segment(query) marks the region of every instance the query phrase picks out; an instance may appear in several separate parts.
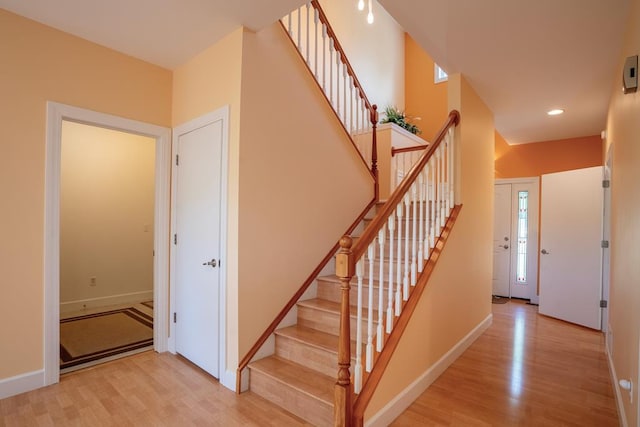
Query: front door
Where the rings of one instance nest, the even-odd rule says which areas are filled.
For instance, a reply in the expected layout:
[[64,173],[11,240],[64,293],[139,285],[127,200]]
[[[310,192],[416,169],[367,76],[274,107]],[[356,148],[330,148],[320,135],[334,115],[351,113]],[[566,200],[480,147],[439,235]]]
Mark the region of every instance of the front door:
[[492,294],[505,297],[510,297],[510,273],[511,257],[510,252],[511,240],[511,184],[495,184],[494,234],[493,253],[493,281]]
[[542,182],[540,280],[540,313],[595,329],[601,329],[601,311],[599,302],[601,297],[601,266],[602,258],[601,247],[603,206],[602,185],[602,167],[596,167],[543,175]]
[[519,178],[510,180],[501,180],[495,183],[494,214],[494,239],[493,252],[494,256],[493,271],[493,294],[506,297],[527,299],[537,303],[537,258],[538,214],[538,188],[539,182],[537,178]]
[[176,135],[175,182],[175,227],[174,231],[175,263],[175,341],[176,351],[218,379],[219,371],[220,255],[221,185],[223,126],[222,119],[191,129],[186,129]]

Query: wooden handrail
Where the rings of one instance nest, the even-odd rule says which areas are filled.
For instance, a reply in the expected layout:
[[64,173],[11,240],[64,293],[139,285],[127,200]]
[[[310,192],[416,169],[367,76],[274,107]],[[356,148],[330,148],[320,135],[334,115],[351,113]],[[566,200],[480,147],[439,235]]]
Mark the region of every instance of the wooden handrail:
[[[241,393],[241,378],[242,372],[247,366],[258,351],[266,341],[274,332],[280,323],[302,296],[324,268],[337,252],[340,246],[338,241],[325,256],[317,267],[313,271],[294,295],[290,299],[274,319],[239,363],[236,374],[236,393]],[[378,202],[374,197],[347,230],[346,235],[351,234],[373,206]]]
[[396,322],[393,330],[385,342],[385,345],[382,351],[378,356],[371,372],[362,389],[353,402],[353,407],[351,411],[353,424],[358,427],[363,426],[364,413],[380,381],[385,370],[388,365],[395,350],[423,293],[430,277],[446,243],[452,228],[463,205],[456,205],[453,209],[438,240],[429,258],[425,263],[425,267],[401,313]]
[[354,79],[354,85],[358,90],[362,99],[363,99],[368,110],[372,112],[372,105],[369,101],[349,61],[348,60],[344,50],[339,42],[337,37],[326,16],[324,11],[317,0],[312,0],[311,3],[314,8],[319,12],[319,19],[327,28],[327,34],[333,39],[335,48],[337,51],[341,53],[341,57],[345,65],[346,65],[348,74]]
[[391,152],[392,157],[393,157],[397,154],[408,152],[418,151],[427,149],[431,146],[428,144],[424,145],[421,145],[408,147],[398,148],[392,147]]
[[355,264],[355,260],[360,259],[367,249],[369,244],[377,237],[378,230],[386,223],[389,217],[396,207],[402,200],[405,194],[411,187],[421,171],[444,139],[449,127],[458,125],[460,118],[459,111],[453,110],[449,113],[448,118],[439,131],[434,141],[429,148],[412,168],[400,185],[393,193],[373,220],[365,230],[363,234],[351,249],[352,255],[349,260]]

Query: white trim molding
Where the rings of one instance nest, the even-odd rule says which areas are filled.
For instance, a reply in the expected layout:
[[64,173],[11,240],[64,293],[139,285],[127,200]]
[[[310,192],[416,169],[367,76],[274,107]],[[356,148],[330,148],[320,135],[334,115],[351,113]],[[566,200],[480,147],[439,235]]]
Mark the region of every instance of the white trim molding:
[[387,426],[392,422],[401,414],[468,348],[483,332],[491,326],[492,322],[492,314],[490,314],[455,345],[425,372],[406,388],[401,392],[378,412],[369,419],[365,421],[365,426],[378,427]]
[[60,182],[62,120],[147,136],[156,139],[156,158],[154,240],[154,349],[159,352],[167,351],[168,327],[168,302],[169,222],[170,196],[169,192],[170,174],[170,129],[158,126],[85,109],[48,101],[47,106],[46,154],[45,169],[45,223],[44,292],[45,296],[44,319],[44,380],[42,385],[49,385],[59,382],[59,371],[60,270],[60,255],[59,251],[60,235]]
[[0,400],[6,398],[26,392],[45,386],[44,379],[45,379],[44,370],[39,370],[0,380]]
[[84,310],[123,304],[133,304],[148,301],[154,299],[153,290],[123,294],[111,295],[102,297],[78,300],[62,302],[60,302],[60,313],[66,313],[75,312]]
[[[229,121],[230,107],[226,105],[212,112],[203,115],[178,126],[173,129],[171,157],[173,160],[177,152],[178,139],[182,135],[197,129],[218,121],[222,121],[221,181],[220,206],[220,255],[221,259],[220,266],[219,311],[219,364],[218,371],[220,384],[235,392],[236,384],[236,377],[235,368],[227,370],[226,343],[226,300],[227,278],[227,218],[229,146]],[[171,183],[171,216],[170,235],[175,234],[176,224],[176,208],[175,204],[176,180]],[[168,312],[175,313],[175,274],[170,276],[169,293],[169,299],[170,303]],[[175,324],[172,320],[169,325],[169,331],[168,350],[172,353],[176,354],[175,329]],[[175,245],[167,245],[170,253],[170,270],[175,271],[176,256],[175,251]],[[171,161],[171,172],[175,175],[175,162]]]
[[626,418],[626,414],[623,401],[623,396],[621,392],[618,379],[610,350],[607,347],[606,352],[612,383],[612,388],[614,389],[615,399],[617,407],[620,426],[624,427],[628,427],[628,423]]

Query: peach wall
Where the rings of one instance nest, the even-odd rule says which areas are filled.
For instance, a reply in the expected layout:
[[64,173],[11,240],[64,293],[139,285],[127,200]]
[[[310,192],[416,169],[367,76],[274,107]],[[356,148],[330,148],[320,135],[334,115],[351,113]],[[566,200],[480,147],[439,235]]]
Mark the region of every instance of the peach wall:
[[226,250],[227,260],[226,310],[227,366],[231,369],[237,364],[238,330],[238,215],[240,129],[240,95],[242,56],[242,48],[244,29],[239,28],[222,40],[207,49],[174,71],[173,86],[173,117],[172,122],[175,127],[226,105],[230,106],[229,129],[227,223],[227,246]]
[[426,140],[432,140],[437,133],[449,114],[447,94],[448,82],[434,83],[434,60],[405,32],[405,110],[408,115],[422,118],[415,122],[423,132],[420,136]]
[[624,95],[621,90],[620,79],[622,72],[622,63],[627,56],[640,54],[640,28],[637,24],[640,20],[640,0],[632,0],[630,7],[620,62],[613,85],[611,102],[609,108],[607,131],[607,144],[613,144],[613,160],[611,186],[612,210],[611,262],[609,324],[613,335],[610,353],[618,379],[630,379],[633,383],[633,399],[630,403],[628,391],[620,389],[621,401],[626,417],[626,426],[638,426],[638,388],[640,384],[639,368],[640,358],[640,287],[637,282],[640,275],[640,264],[637,257],[640,252],[640,195],[638,189],[640,178],[640,106],[640,92]]
[[0,380],[43,369],[43,327],[44,187],[46,100],[54,101],[163,126],[171,126],[171,72],[53,29],[0,9],[0,55],[2,62],[0,69],[0,143],[3,154],[3,165],[0,169],[0,195],[4,205],[0,212],[0,232],[3,237],[0,246],[0,310],[3,318],[13,321],[0,323],[0,342],[11,343],[0,355]]
[[375,21],[371,26],[366,20],[366,12],[357,11],[356,1],[332,0],[322,0],[321,5],[327,16],[351,64],[371,103],[378,105],[381,112],[387,105],[396,105],[401,108],[405,105],[404,92],[404,31],[378,2],[373,2]]
[[587,136],[554,141],[548,141],[514,145],[509,145],[497,131],[495,137],[495,178],[511,178],[540,176],[544,174],[584,168],[603,165],[602,142],[600,135]]
[[461,171],[460,194],[463,207],[445,248],[422,297],[365,414],[365,419],[369,418],[429,369],[446,353],[463,338],[491,314],[493,206],[493,157],[494,131],[493,114],[461,75],[457,74],[449,77],[449,108],[460,111],[461,119],[456,140]]
[[[141,302],[153,292],[153,269],[155,161],[155,139],[143,136],[71,122],[62,121],[60,219],[60,297],[61,309],[78,310],[78,306],[72,302],[83,302],[88,308],[113,304],[109,296],[126,295]],[[95,287],[90,285],[90,277],[96,277]]]
[[243,47],[240,141],[239,258],[239,356],[243,357],[266,327],[373,197],[373,179],[302,61],[292,47],[280,25],[275,24],[257,33],[245,33]]

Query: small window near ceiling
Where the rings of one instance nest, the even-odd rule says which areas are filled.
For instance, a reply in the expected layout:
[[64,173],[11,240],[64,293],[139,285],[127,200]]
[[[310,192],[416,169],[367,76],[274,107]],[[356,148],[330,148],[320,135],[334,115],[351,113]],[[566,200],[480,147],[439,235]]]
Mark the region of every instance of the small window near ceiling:
[[448,80],[448,75],[441,67],[434,63],[434,83],[439,83],[444,82]]
[[518,191],[518,214],[517,237],[517,251],[516,274],[517,283],[527,283],[527,254],[528,232],[528,191]]

